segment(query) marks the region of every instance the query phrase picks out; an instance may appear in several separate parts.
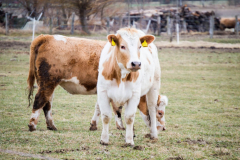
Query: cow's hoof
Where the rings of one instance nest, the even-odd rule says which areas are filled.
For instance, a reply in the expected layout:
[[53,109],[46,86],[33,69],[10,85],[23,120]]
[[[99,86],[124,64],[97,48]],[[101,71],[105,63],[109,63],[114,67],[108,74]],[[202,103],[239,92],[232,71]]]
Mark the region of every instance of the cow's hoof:
[[129,147],[133,148],[134,146],[135,145],[130,143],[126,143],[122,146],[120,146],[124,148]]
[[101,140],[100,143],[102,145],[108,146],[108,143],[104,142]]
[[118,130],[125,130],[125,128],[124,127],[120,125],[116,122],[116,126]]
[[97,126],[91,123],[89,124],[91,125],[89,129],[91,131],[93,131],[97,130]]
[[91,126],[89,129],[90,131],[94,131],[97,130],[97,127]]
[[151,136],[150,139],[154,142],[158,141],[158,138],[154,137]]
[[125,128],[123,127],[117,126],[117,129],[120,130],[125,130]]
[[57,131],[57,128],[54,126],[47,126],[48,131],[49,130],[52,130]]
[[145,137],[146,138],[150,138],[152,136],[150,134],[146,134]]
[[29,131],[32,131],[30,132],[37,130],[35,129],[37,128],[32,125],[28,125],[29,129]]

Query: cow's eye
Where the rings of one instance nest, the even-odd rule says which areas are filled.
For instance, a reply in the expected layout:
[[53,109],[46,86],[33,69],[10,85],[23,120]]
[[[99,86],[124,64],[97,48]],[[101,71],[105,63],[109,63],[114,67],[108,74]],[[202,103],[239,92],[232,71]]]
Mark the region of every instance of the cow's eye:
[[122,47],[120,48],[125,50],[125,46],[120,46]]
[[139,46],[139,50],[141,47],[142,46]]

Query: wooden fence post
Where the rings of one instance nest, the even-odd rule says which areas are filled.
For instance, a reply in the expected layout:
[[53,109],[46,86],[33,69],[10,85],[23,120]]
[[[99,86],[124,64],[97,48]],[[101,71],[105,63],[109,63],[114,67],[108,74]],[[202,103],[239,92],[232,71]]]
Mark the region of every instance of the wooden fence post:
[[177,40],[177,44],[179,44],[179,17],[177,15],[176,22],[176,28]]
[[6,32],[5,30],[6,33],[4,34],[8,35],[9,33],[8,19],[8,13],[5,13],[5,28]]
[[202,6],[203,8],[204,6],[204,0],[201,0]]
[[73,11],[72,15],[72,19],[71,28],[71,34],[74,34],[74,23],[75,13]]
[[187,24],[185,18],[183,21],[183,30],[186,34],[187,30]]
[[235,18],[235,22],[236,20],[235,25],[235,33],[237,37],[239,34],[239,25],[238,16],[236,14]]
[[118,29],[122,28],[122,24],[123,18],[121,15],[119,19],[120,19],[120,28]]
[[167,16],[167,34],[170,35],[171,33],[171,21],[170,16]]
[[161,19],[160,14],[157,18],[157,24],[158,36],[162,35],[161,34]]
[[109,17],[105,18],[107,19],[107,27],[106,25],[107,29],[107,34],[108,36],[110,29],[109,31],[110,26],[109,22],[110,24],[109,20],[110,21]]
[[50,25],[49,23],[50,27],[50,34],[52,34],[52,26],[53,28],[52,23],[52,17],[50,17],[50,23],[49,21]]
[[36,21],[34,17],[33,19],[33,28],[32,41],[34,40],[35,30],[35,22],[36,24],[35,20]]
[[215,16],[211,15],[209,21],[210,19],[210,26],[209,30],[210,38],[211,40],[213,38],[214,28],[214,17]]

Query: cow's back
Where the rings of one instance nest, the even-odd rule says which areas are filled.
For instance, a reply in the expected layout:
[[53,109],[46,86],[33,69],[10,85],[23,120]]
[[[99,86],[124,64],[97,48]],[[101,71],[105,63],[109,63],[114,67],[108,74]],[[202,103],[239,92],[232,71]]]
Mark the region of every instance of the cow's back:
[[52,80],[57,80],[61,86],[65,89],[70,93],[75,94],[92,94],[96,93],[96,88],[98,73],[98,67],[101,51],[106,42],[99,41],[80,38],[66,37],[58,35],[50,36],[52,35],[42,35],[45,40],[38,48],[36,60],[35,64],[37,69],[37,78],[40,82],[43,80],[42,76],[44,75],[45,82],[47,79]]

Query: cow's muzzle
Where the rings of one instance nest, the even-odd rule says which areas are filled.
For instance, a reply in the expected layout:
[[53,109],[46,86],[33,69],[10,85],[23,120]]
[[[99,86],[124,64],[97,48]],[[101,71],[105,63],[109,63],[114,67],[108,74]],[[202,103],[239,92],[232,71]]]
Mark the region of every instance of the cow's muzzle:
[[141,69],[141,62],[131,62],[131,66],[130,70],[134,72],[140,69]]

